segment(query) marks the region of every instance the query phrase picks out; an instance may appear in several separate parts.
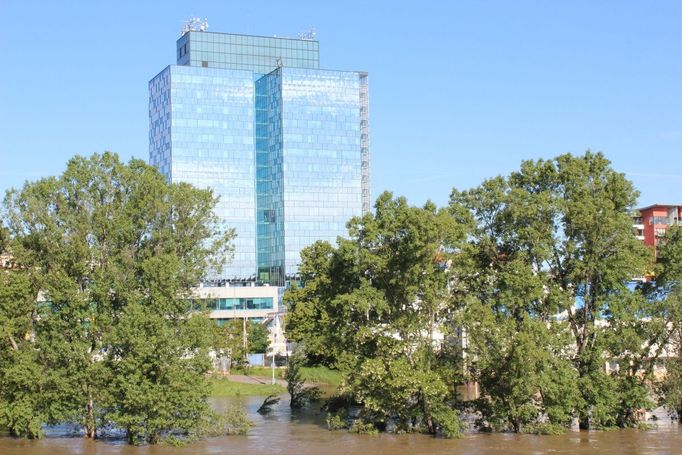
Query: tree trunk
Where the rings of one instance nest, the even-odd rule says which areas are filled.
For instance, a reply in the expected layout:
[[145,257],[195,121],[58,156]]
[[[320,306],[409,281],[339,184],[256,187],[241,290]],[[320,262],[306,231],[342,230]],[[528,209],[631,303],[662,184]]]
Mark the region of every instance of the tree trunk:
[[422,411],[426,427],[429,434],[435,434],[435,428],[432,417],[430,413],[430,407],[427,402],[426,398],[423,392],[420,392],[420,397],[422,406]]
[[96,439],[96,430],[94,412],[94,404],[91,396],[86,406],[86,414],[85,418],[84,429],[85,437],[92,439]]

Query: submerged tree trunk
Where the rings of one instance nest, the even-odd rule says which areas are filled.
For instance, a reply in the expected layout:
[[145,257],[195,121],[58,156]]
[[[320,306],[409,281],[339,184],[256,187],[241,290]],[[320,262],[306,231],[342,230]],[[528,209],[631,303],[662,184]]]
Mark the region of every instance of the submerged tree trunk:
[[579,418],[579,429],[584,430],[589,430],[590,428],[589,420],[589,416],[587,415],[580,415]]
[[422,390],[419,390],[417,397],[417,401],[418,407],[421,412],[423,425],[424,425],[426,430],[430,435],[435,433],[433,422],[429,410],[429,406]]
[[148,440],[150,444],[154,445],[159,443],[161,439],[160,435],[158,432],[154,432],[149,435]]
[[96,429],[94,413],[94,403],[92,397],[90,397],[87,403],[86,408],[86,415],[84,419],[84,437],[92,439],[96,439]]

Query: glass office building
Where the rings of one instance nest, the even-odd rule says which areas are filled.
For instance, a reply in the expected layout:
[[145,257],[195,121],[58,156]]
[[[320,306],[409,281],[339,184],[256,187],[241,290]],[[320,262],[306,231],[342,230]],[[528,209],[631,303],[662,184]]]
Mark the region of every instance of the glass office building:
[[345,223],[353,216],[359,215],[370,210],[368,98],[367,74],[362,72],[323,70],[319,68],[319,43],[313,40],[280,38],[188,31],[177,40],[177,65],[170,65],[150,81],[150,163],[157,166],[172,181],[188,182],[200,187],[211,187],[220,198],[217,214],[226,225],[236,229],[235,256],[220,275],[210,277],[211,281],[252,282],[282,286],[288,280],[296,278],[301,249],[317,240],[335,241],[337,236],[345,234]]

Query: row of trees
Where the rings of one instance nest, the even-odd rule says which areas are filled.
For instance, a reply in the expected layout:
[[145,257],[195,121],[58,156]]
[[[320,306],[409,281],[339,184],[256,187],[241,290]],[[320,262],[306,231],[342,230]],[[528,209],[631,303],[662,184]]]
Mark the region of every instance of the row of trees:
[[231,250],[232,230],[221,230],[213,211],[216,200],[210,191],[196,189],[186,184],[170,184],[153,168],[138,160],[123,165],[115,154],[107,153],[89,158],[75,157],[61,176],[26,184],[21,190],[10,191],[4,202],[0,251],[11,252],[11,268],[0,271],[0,425],[16,435],[40,437],[43,424],[73,422],[81,426],[86,436],[94,438],[110,427],[125,429],[131,442],[157,442],[167,434],[196,434],[214,418],[207,402],[208,386],[206,374],[211,366],[208,351],[212,343],[212,321],[190,300],[190,291],[209,269],[217,269]]
[[[632,233],[632,215],[638,194],[623,174],[614,171],[603,154],[588,152],[582,156],[563,155],[551,160],[526,161],[510,176],[493,178],[468,191],[453,190],[448,208],[438,208],[430,202],[423,207],[410,207],[405,200],[384,192],[377,200],[374,212],[348,222],[348,239],[339,238],[336,246],[320,241],[303,251],[300,270],[304,286],[290,290],[284,297],[290,309],[286,330],[289,338],[305,346],[309,362],[327,365],[348,372],[341,391],[348,403],[362,403],[361,424],[457,436],[462,425],[457,413],[469,406],[479,413],[479,426],[514,431],[559,432],[577,418],[584,429],[637,425],[640,409],[652,406],[655,363],[668,354],[666,348],[679,347],[682,325],[679,282],[682,277],[682,232],[674,227],[659,247],[656,282],[633,287],[630,280],[651,273],[655,256]],[[675,409],[680,409],[679,361],[669,362],[670,378],[659,390]],[[470,381],[480,384],[481,398],[472,403],[461,403],[455,390]],[[443,342],[434,338],[438,333],[446,334]],[[607,361],[615,368],[606,372]]]

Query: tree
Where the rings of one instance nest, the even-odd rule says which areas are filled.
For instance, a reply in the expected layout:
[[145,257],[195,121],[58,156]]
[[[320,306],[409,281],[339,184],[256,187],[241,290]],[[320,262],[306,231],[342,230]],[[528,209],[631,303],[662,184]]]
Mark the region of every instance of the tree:
[[210,390],[205,377],[211,365],[207,353],[210,342],[210,320],[194,315],[186,319],[167,322],[163,311],[150,311],[147,306],[135,303],[127,306],[112,336],[113,355],[107,361],[113,379],[110,392],[112,396],[106,418],[118,426],[126,429],[130,443],[157,443],[169,431],[192,433],[200,430],[199,423],[212,414],[206,399]]
[[376,199],[376,213],[348,221],[349,239],[339,239],[337,248],[325,242],[318,242],[302,252],[301,275],[304,286],[287,292],[285,299],[290,309],[286,328],[289,339],[305,344],[309,359],[348,371],[344,392],[364,404],[362,419],[373,425],[381,426],[395,418],[398,428],[436,433],[446,426],[450,436],[458,434],[456,410],[442,404],[454,397],[447,384],[452,384],[450,370],[438,368],[442,359],[440,345],[435,339],[435,334],[444,330],[448,305],[448,262],[464,241],[467,231],[444,210],[438,210],[430,201],[422,208],[409,206],[404,198],[395,198],[388,192]]
[[38,437],[42,436],[42,424],[51,417],[41,392],[44,386],[44,370],[38,362],[38,355],[30,339],[35,320],[36,308],[36,294],[31,284],[27,269],[0,270],[0,341],[0,415],[0,427],[6,427],[14,436]]
[[671,416],[676,414],[678,421],[682,421],[682,360],[678,357],[668,358],[665,364],[667,371],[666,377],[662,382],[659,388],[661,396],[661,401],[671,412]]
[[287,390],[290,396],[290,407],[293,409],[299,409],[304,407],[309,403],[318,399],[320,394],[319,387],[311,386],[306,387],[305,381],[302,377],[302,372],[301,368],[304,364],[306,358],[304,346],[299,344],[294,350],[288,361],[286,377],[287,381]]
[[157,170],[136,159],[125,166],[114,153],[106,153],[88,158],[76,157],[70,160],[63,175],[25,184],[22,190],[9,190],[4,204],[14,257],[31,272],[32,288],[40,289],[46,301],[39,306],[33,327],[38,362],[46,373],[41,394],[51,411],[46,413],[48,423],[65,419],[81,422],[86,436],[95,438],[100,427],[111,422],[124,428],[132,441],[156,442],[168,431],[191,431],[201,414],[208,412],[204,374],[210,365],[206,356],[210,323],[206,314],[190,304],[191,287],[197,285],[208,269],[217,269],[229,255],[233,231],[221,229],[213,212],[216,200],[209,190],[198,190],[186,184],[169,184]]
[[268,336],[268,330],[266,326],[259,322],[249,321],[247,325],[247,335],[248,349],[249,353],[266,353],[267,350],[270,344]]
[[578,405],[577,377],[564,350],[569,335],[567,323],[554,317],[559,311],[559,302],[567,297],[558,292],[550,293],[552,276],[543,264],[549,249],[547,243],[549,221],[554,217],[548,192],[538,191],[534,194],[514,188],[507,179],[499,177],[484,182],[480,187],[464,192],[453,191],[450,207],[452,215],[474,225],[469,247],[456,277],[459,285],[453,300],[457,314],[456,321],[466,335],[465,357],[468,361],[465,367],[480,384],[482,396],[476,404],[483,417],[479,424],[516,431],[536,431],[543,415],[554,429],[570,424],[574,410]]
[[659,242],[657,252],[655,297],[662,309],[665,332],[667,336],[658,343],[660,347],[667,349],[667,358],[665,364],[667,373],[660,386],[661,401],[670,409],[676,412],[678,419],[682,420],[682,359],[680,355],[682,351],[682,229],[678,226],[673,226],[668,229],[664,238]]
[[[640,346],[650,346],[656,333],[644,334],[640,329],[653,326],[642,323],[643,310],[650,311],[642,296],[637,296],[626,286],[631,277],[642,276],[651,258],[650,253],[632,234],[631,215],[638,194],[624,175],[614,171],[605,156],[587,151],[583,156],[562,155],[552,160],[525,161],[518,172],[486,181],[481,187],[465,192],[453,191],[450,208],[455,216],[471,215],[477,228],[472,241],[472,269],[467,278],[475,306],[462,299],[464,311],[471,313],[462,321],[475,339],[469,354],[489,363],[480,366],[484,391],[495,403],[495,396],[501,400],[509,423],[514,429],[537,420],[538,415],[546,414],[552,423],[564,424],[573,411],[579,415],[581,426],[603,427],[616,424],[629,425],[634,410],[646,404],[645,384],[636,377],[633,367],[612,376],[604,371],[605,356],[628,362],[634,358],[629,354],[635,345],[640,359],[646,357]],[[616,342],[618,333],[638,333],[637,339],[628,344]],[[513,394],[495,388],[497,384],[507,386],[521,380]],[[548,401],[546,392],[548,385],[551,390],[567,390],[564,397],[556,394]],[[477,322],[488,320],[479,315],[481,311],[495,322],[487,325]],[[523,349],[528,341],[539,349]],[[493,383],[486,384],[486,374]],[[522,409],[520,417],[512,415]]]

